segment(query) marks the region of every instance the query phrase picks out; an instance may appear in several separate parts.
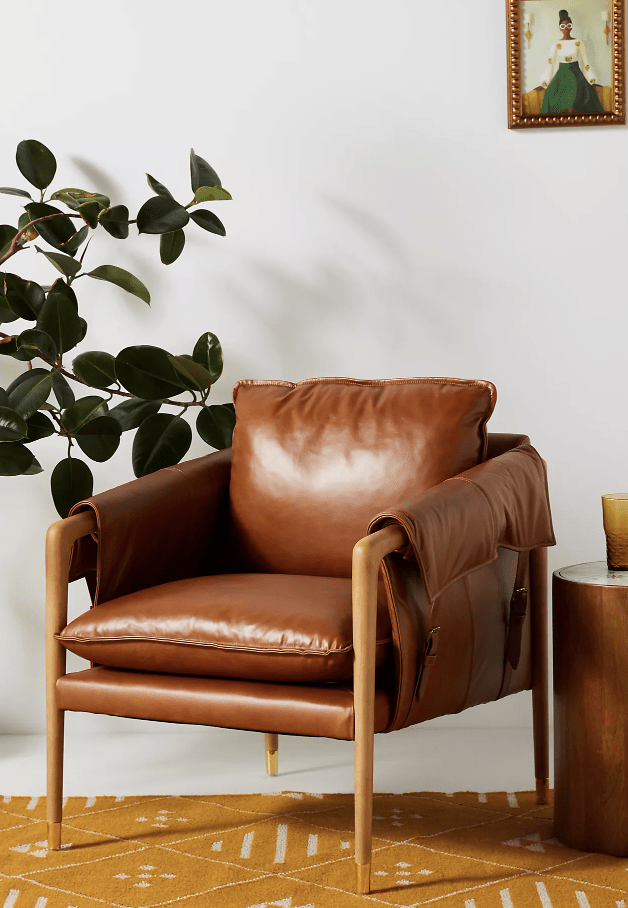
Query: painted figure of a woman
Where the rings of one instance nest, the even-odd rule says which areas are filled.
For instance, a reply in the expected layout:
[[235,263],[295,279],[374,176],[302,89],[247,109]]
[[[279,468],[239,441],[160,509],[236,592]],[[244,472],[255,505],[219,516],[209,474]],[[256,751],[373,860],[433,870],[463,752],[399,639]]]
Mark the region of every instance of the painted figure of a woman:
[[560,40],[551,46],[548,64],[542,77],[542,86],[545,90],[541,111],[542,114],[603,113],[603,107],[594,87],[597,79],[589,63],[585,46],[583,41],[572,37],[572,21],[567,10],[562,9],[559,13]]

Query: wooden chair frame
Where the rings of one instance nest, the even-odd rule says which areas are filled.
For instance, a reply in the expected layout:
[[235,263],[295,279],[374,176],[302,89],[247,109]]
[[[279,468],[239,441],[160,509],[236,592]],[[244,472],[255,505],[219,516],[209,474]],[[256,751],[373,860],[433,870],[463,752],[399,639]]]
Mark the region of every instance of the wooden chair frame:
[[[354,762],[355,794],[355,857],[358,894],[369,894],[372,844],[373,761],[377,594],[378,573],[383,558],[406,543],[405,533],[397,526],[389,526],[357,542],[353,552],[352,588],[353,606],[355,741]],[[55,637],[67,624],[69,572],[72,547],[76,540],[97,531],[95,515],[88,511],[53,524],[48,531],[46,541],[46,653],[47,727],[47,802],[48,844],[51,851],[61,848],[63,781],[64,713],[56,704],[56,683],[66,672],[66,650]],[[532,604],[532,642],[534,748],[537,801],[547,803],[549,768],[547,598],[547,573],[546,548],[531,551],[530,574],[530,597]],[[265,737],[267,773],[277,774],[278,735],[269,733]]]

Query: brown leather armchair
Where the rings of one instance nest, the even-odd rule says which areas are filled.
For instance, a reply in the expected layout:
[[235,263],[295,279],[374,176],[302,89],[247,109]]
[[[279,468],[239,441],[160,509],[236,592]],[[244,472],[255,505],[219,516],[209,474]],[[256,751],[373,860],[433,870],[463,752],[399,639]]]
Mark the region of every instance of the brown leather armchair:
[[[532,688],[537,796],[546,802],[548,773],[546,546],[554,544],[543,461],[524,435],[487,435],[486,424],[496,401],[491,383],[450,379],[353,380],[317,379],[304,382],[240,382],[233,391],[237,417],[233,448],[160,471],[79,503],[67,519],[51,525],[47,539],[47,628],[48,812],[50,848],[60,848],[64,711],[69,710],[264,731],[268,772],[277,772],[278,733],[355,739],[355,800],[357,892],[369,892],[372,824],[373,736]],[[94,607],[67,625],[67,582],[86,577]],[[88,659],[92,667],[66,675],[66,648]]]

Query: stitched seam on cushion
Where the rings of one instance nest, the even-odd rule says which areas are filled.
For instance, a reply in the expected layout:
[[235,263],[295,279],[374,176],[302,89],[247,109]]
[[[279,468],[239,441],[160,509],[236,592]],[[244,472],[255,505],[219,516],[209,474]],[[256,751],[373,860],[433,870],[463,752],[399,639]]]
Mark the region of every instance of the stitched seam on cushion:
[[[179,645],[204,647],[243,652],[270,653],[280,654],[319,655],[323,656],[350,652],[353,648],[352,644],[346,647],[324,650],[286,648],[278,649],[271,648],[239,647],[231,645],[160,637],[129,636],[105,637],[82,637],[66,635],[53,635],[61,642],[69,641],[84,644],[104,644],[114,642],[132,641],[154,643],[167,643]],[[390,643],[392,638],[386,638],[382,640],[376,640],[376,645],[380,645]]]

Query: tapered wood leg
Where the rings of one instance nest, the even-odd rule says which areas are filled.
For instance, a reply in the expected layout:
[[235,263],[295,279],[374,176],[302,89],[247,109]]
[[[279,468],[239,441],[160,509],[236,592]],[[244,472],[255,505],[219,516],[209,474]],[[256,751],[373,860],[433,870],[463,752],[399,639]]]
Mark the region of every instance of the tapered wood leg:
[[278,734],[270,733],[265,733],[266,769],[268,775],[278,775]]
[[354,665],[355,750],[354,755],[355,801],[355,841],[356,891],[360,894],[368,894],[370,890],[372,839],[373,766],[377,595],[378,571],[383,556],[404,544],[405,536],[398,527],[388,527],[357,543],[353,552],[352,583]]
[[49,528],[46,539],[46,702],[47,724],[47,800],[48,846],[50,850],[58,850],[61,846],[61,833],[63,782],[64,713],[56,704],[56,681],[66,672],[66,650],[54,637],[67,625],[67,603],[70,556],[73,542],[82,535],[86,535],[95,528],[95,517],[91,514],[85,513],[54,524]]
[[55,710],[56,715],[47,721],[47,810],[48,832],[48,849],[53,850],[59,850],[61,846],[61,830],[63,787],[63,756],[64,734],[64,711]]
[[549,726],[548,653],[548,597],[547,548],[538,548],[530,552],[530,585],[532,644],[532,690],[534,751],[537,803],[548,804],[549,776],[549,749],[550,745]]

